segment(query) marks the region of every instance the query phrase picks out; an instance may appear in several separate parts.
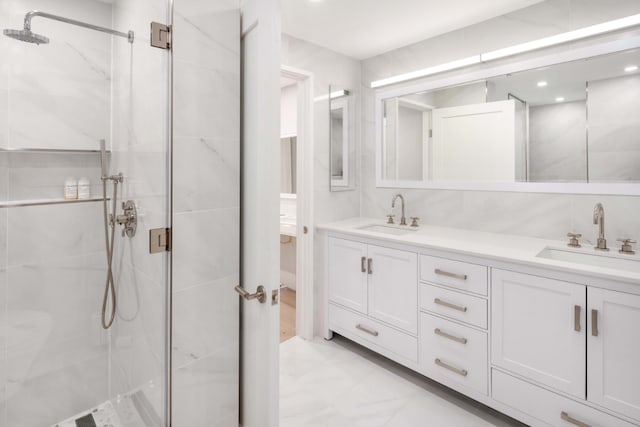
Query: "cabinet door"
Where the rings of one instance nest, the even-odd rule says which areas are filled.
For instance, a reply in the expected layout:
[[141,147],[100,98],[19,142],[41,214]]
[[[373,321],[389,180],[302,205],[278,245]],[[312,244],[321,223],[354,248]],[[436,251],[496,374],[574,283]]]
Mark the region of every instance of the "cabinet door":
[[329,300],[349,308],[365,314],[367,313],[367,245],[362,243],[336,238],[328,238],[328,281],[329,287],[328,294]]
[[588,357],[588,400],[633,418],[640,420],[640,296],[588,287],[587,299],[589,308],[588,317],[587,341]]
[[493,269],[492,273],[491,318],[492,334],[492,362],[496,365],[580,398],[585,399],[586,323],[586,286],[534,276]]
[[417,253],[410,252],[369,245],[368,250],[368,256],[370,263],[368,293],[368,314],[372,317],[417,335],[418,311],[418,292]]

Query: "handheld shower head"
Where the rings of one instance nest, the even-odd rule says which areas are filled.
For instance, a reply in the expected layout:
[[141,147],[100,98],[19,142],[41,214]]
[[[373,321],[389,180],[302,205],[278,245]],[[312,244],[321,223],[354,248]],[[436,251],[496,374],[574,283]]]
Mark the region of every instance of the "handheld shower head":
[[8,37],[16,39],[20,41],[36,44],[38,45],[43,44],[49,44],[49,38],[35,33],[27,29],[20,30],[10,29],[3,30],[3,34]]

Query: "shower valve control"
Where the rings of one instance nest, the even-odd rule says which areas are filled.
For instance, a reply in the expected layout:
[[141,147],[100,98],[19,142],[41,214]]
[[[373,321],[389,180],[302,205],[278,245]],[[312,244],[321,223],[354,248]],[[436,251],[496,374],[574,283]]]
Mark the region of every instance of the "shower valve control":
[[137,219],[138,217],[135,203],[131,200],[122,203],[123,214],[117,215],[115,221],[119,224],[123,226],[122,233],[123,238],[126,235],[131,238],[135,236],[137,227]]

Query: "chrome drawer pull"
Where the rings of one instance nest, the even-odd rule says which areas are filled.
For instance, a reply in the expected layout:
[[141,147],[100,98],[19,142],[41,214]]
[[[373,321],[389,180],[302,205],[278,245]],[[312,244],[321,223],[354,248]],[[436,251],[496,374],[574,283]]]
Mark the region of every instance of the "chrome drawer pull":
[[580,317],[581,319],[581,306],[575,304],[574,309],[574,329],[576,332],[580,332],[581,330]]
[[438,298],[435,298],[434,301],[435,304],[444,306],[453,309],[463,312],[467,312],[467,307],[465,306],[456,305],[442,300]]
[[361,271],[362,273],[366,273],[367,272],[366,267],[366,260],[367,258],[363,256],[362,258],[361,256]]
[[445,276],[462,280],[467,280],[467,275],[465,274],[458,274],[445,271],[436,268],[435,271],[434,269],[435,274]]
[[467,339],[458,337],[455,336],[442,331],[438,328],[437,327],[434,331],[435,334],[454,341],[458,342],[462,344],[466,344],[467,343]]
[[373,336],[377,337],[380,334],[376,331],[374,331],[369,329],[365,327],[360,324],[356,325],[356,329],[357,329]]
[[443,362],[438,358],[435,359],[435,364],[453,372],[465,377],[468,375],[468,371],[464,369],[462,369],[456,368]]
[[590,427],[592,426],[588,424],[580,421],[570,416],[569,416],[567,412],[562,411],[561,414],[561,419],[579,427]]
[[599,333],[598,330],[598,310],[592,309],[591,313],[592,315],[592,336],[597,337]]

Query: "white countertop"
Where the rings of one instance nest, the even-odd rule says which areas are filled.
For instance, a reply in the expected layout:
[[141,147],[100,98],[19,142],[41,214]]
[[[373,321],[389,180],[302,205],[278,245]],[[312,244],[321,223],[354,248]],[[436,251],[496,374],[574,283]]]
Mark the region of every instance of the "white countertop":
[[[548,247],[575,252],[589,254],[597,253],[591,245],[583,244],[581,248],[567,248],[566,241],[552,240],[452,228],[421,225],[415,230],[402,235],[392,235],[359,228],[374,224],[386,225],[384,220],[358,217],[318,226],[320,230],[409,245],[458,253],[463,255],[476,256],[499,261],[514,262],[540,268],[544,268],[614,280],[640,285],[640,249],[633,255],[619,254],[617,245],[612,246],[610,251],[602,254],[609,257],[638,260],[638,271],[630,271],[538,257],[536,255]],[[395,226],[399,228],[405,228],[405,226]]]

